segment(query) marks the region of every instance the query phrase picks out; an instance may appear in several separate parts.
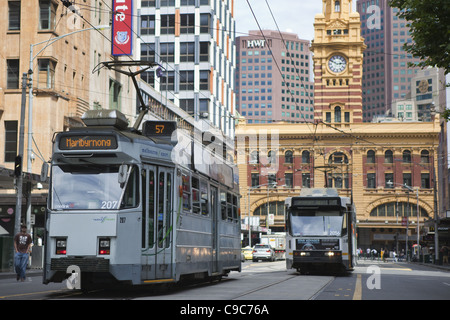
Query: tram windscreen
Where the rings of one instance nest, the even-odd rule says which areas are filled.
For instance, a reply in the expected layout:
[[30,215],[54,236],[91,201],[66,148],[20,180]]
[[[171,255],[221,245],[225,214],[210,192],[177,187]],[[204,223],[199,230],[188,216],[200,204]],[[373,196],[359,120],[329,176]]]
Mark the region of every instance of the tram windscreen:
[[138,203],[138,198],[137,194],[138,186],[138,179],[137,170],[133,167],[129,168],[128,173],[128,179],[126,185],[120,183],[118,178],[120,165],[95,165],[91,164],[81,165],[66,164],[68,165],[56,165],[52,166],[51,196],[51,209],[56,210],[116,210],[120,208],[135,207]]
[[339,211],[325,211],[327,212],[314,211],[307,213],[294,210],[290,212],[290,231],[292,236],[341,236],[345,227],[345,220],[343,216],[339,215]]

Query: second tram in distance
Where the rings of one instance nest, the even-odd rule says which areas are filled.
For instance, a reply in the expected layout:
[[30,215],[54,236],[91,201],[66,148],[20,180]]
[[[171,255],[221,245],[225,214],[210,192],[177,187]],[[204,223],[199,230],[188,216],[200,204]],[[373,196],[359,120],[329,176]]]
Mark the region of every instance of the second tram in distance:
[[299,196],[290,197],[285,200],[287,233],[286,234],[286,263],[287,269],[293,268],[303,274],[314,271],[337,272],[352,271],[355,264],[356,252],[356,234],[355,226],[356,218],[354,207],[349,198],[339,196],[336,189],[318,188],[304,188]]

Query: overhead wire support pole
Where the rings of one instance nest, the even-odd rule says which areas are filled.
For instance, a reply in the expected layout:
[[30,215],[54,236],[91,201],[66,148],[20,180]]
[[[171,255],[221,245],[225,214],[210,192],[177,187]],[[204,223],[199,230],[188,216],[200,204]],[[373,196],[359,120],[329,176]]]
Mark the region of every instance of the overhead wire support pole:
[[16,158],[15,164],[15,168],[14,172],[16,177],[17,195],[16,199],[15,218],[15,223],[14,234],[19,233],[20,229],[21,217],[22,209],[23,187],[23,176],[22,171],[24,148],[24,140],[26,104],[26,95],[27,87],[28,73],[23,73],[22,80],[22,86],[21,109],[20,123],[19,134],[19,143],[18,154]]

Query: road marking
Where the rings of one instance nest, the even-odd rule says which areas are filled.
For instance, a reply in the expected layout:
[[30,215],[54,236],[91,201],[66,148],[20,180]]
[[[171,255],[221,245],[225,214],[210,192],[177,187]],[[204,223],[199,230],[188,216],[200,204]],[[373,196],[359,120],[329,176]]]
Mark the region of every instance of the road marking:
[[361,300],[362,298],[362,291],[361,278],[361,274],[357,274],[357,278],[356,282],[355,289],[353,297],[353,300]]
[[4,299],[12,297],[16,297],[32,295],[38,294],[49,293],[61,292],[63,290],[51,290],[49,291],[34,292],[30,293],[16,294],[12,295],[0,296],[0,299]]

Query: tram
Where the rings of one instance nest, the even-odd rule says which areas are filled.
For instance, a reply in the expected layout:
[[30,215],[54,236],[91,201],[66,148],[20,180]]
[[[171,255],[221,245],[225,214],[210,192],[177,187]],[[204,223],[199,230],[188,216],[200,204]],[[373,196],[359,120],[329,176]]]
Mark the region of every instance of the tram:
[[320,188],[303,188],[299,196],[285,198],[287,231],[286,236],[286,263],[287,269],[295,269],[302,274],[316,271],[333,272],[345,272],[354,270],[356,255],[356,214],[350,198],[339,196],[336,189]]
[[[89,110],[81,117],[86,126],[59,133],[54,137],[46,225],[45,257],[43,283],[62,282],[73,273],[77,274],[81,289],[112,283],[124,283],[133,285],[159,283],[175,283],[185,279],[203,278],[218,279],[232,271],[241,271],[239,196],[235,168],[193,139],[186,148],[180,148],[177,143],[177,127],[174,121],[143,121],[141,132],[129,127],[125,116],[118,111],[106,110]],[[198,164],[193,159],[209,160]],[[201,156],[194,155],[194,150],[200,150]]]

